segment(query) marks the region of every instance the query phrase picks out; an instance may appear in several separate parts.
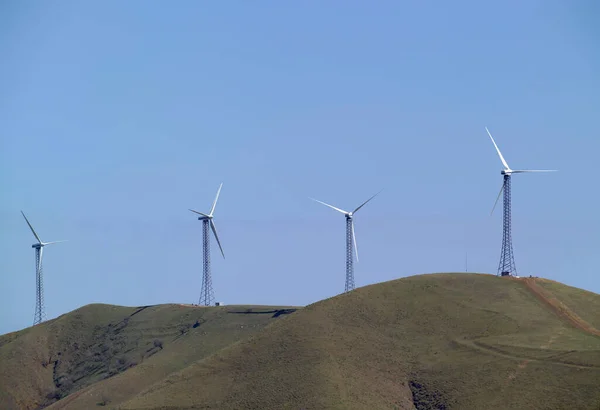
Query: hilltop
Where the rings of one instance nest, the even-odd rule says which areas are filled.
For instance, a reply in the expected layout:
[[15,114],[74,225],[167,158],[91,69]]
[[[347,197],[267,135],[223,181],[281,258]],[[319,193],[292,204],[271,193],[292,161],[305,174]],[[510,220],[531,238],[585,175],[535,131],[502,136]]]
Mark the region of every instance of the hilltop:
[[0,337],[0,409],[33,409],[45,407],[53,403],[65,405],[83,389],[101,384],[107,391],[80,397],[79,408],[93,408],[133,396],[150,384],[249,335],[256,333],[271,322],[298,309],[293,307],[240,306],[208,307],[175,304],[137,307],[127,307],[99,304],[88,305],[48,322]]
[[[98,408],[149,409],[202,408],[225,409],[478,409],[600,409],[600,295],[546,280],[533,278],[517,279],[478,274],[451,273],[420,275],[364,287],[294,311],[265,308],[271,312],[290,312],[274,319],[263,314],[249,315],[223,313],[226,308],[188,308],[186,312],[203,311],[222,318],[214,322],[211,347],[207,349],[200,336],[191,332],[177,336],[177,326],[168,329],[172,338],[148,358],[129,368],[121,369],[112,364],[100,372],[89,362],[97,353],[80,354],[81,365],[72,367],[87,379],[84,383],[48,408],[81,409]],[[74,323],[76,311],[56,321],[0,338],[1,375],[5,376],[7,363],[13,367],[15,381],[5,390],[7,379],[0,380],[0,406],[7,409],[2,399],[22,390],[19,400],[23,404],[41,380],[41,364],[29,360],[22,369],[14,364],[16,347],[7,348],[7,338],[14,341],[28,337],[20,353],[29,358],[34,346],[50,346],[50,326],[57,330],[61,319]],[[139,340],[136,353],[152,347],[158,332],[152,325],[162,310],[174,310],[174,306],[157,306],[140,311],[136,316],[146,315],[144,330],[136,338],[134,329],[130,329],[131,340]],[[103,313],[79,318],[78,326],[105,329],[124,312],[100,323],[98,316],[106,317],[108,311],[126,309],[94,305],[79,310],[101,309]],[[239,318],[237,325],[249,318],[258,322],[255,331],[220,339],[219,334],[229,334],[229,317]],[[66,352],[69,338],[53,341],[57,350]],[[98,333],[89,332],[90,342],[98,341]],[[118,357],[105,353],[112,363],[119,363]],[[182,323],[190,323],[194,318],[192,313]],[[111,370],[119,372],[108,379]],[[82,338],[83,331],[73,331]]]

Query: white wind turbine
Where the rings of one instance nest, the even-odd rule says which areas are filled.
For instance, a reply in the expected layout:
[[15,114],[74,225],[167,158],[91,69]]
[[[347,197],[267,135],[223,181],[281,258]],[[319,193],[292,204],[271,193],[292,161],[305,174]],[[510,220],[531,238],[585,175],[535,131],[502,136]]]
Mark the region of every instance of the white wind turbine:
[[203,275],[201,293],[199,301],[199,305],[210,306],[214,305],[214,293],[212,283],[210,260],[210,241],[209,226],[212,231],[222,254],[223,258],[225,258],[224,254],[217,232],[213,217],[215,209],[220,193],[223,184],[221,183],[218,190],[210,212],[207,214],[190,209],[194,213],[202,215],[197,219],[203,221],[203,254],[204,258],[203,269]]
[[46,318],[44,302],[43,281],[43,268],[42,264],[43,252],[43,248],[48,245],[62,242],[66,242],[66,240],[47,242],[43,242],[35,231],[23,212],[22,210],[21,212],[34,236],[38,242],[32,245],[35,250],[36,268],[36,304],[33,325],[43,322]]
[[345,292],[352,291],[355,287],[353,264],[353,250],[355,250],[357,262],[359,260],[353,220],[355,213],[359,210],[381,192],[381,190],[359,206],[354,211],[349,212],[313,198],[309,198],[314,201],[318,202],[345,215],[346,221],[346,271]]
[[503,202],[503,235],[501,256],[497,274],[503,276],[516,276],[517,272],[513,252],[511,228],[511,175],[521,173],[554,172],[558,170],[514,170],[510,168],[507,162],[504,158],[489,130],[486,126],[485,128],[493,144],[504,167],[501,173],[503,176],[503,183],[500,191],[492,209],[492,215],[502,193],[504,193]]

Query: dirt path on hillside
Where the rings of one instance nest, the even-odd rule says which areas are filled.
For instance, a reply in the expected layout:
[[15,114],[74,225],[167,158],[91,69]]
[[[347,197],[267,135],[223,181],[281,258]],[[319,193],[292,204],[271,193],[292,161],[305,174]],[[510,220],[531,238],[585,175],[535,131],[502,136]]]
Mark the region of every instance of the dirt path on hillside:
[[[465,347],[466,347],[496,356],[521,362],[518,365],[518,369],[522,369],[526,367],[527,363],[532,362],[537,362],[558,365],[571,368],[600,369],[600,366],[562,362],[556,359],[566,353],[560,353],[555,356],[546,358],[542,358],[530,356],[513,354],[505,352],[496,347],[495,347],[476,341],[460,339],[455,339],[454,342]],[[509,379],[513,379],[516,378],[516,374],[509,375]]]
[[598,330],[581,318],[573,311],[558,299],[549,291],[540,286],[537,282],[535,278],[524,278],[520,280],[525,286],[531,292],[541,301],[547,306],[560,318],[576,328],[592,335],[600,337],[600,330]]

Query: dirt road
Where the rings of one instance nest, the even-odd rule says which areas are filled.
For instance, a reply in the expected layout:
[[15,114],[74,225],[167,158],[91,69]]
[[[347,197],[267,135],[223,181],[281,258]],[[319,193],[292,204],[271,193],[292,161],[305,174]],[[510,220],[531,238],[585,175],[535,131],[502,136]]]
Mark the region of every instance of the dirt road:
[[518,280],[541,301],[545,304],[560,318],[574,327],[589,334],[600,337],[600,331],[582,319],[573,311],[562,302],[555,297],[551,292],[545,289],[536,282],[540,279],[532,278],[523,278]]

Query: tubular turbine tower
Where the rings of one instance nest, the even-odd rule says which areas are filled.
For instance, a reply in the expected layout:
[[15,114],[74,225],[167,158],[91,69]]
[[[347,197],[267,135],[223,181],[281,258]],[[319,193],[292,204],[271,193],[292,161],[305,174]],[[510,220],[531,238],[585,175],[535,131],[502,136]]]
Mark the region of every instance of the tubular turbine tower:
[[[381,191],[374,195],[351,212],[345,211],[341,209],[313,198],[309,198],[315,201],[344,214],[346,221],[346,271],[345,288],[344,292],[348,292],[354,290],[355,286],[353,263],[353,249],[356,253],[356,258],[358,263],[358,252],[354,228],[353,218],[355,213],[381,192]],[[354,249],[352,248],[354,243]]]
[[217,242],[224,259],[225,257],[216,229],[213,218],[213,214],[215,210],[216,205],[223,184],[221,183],[217,192],[216,196],[209,214],[205,214],[191,209],[189,210],[201,216],[197,219],[202,221],[203,225],[203,272],[201,292],[199,300],[200,305],[211,306],[215,303],[214,291],[212,286],[212,282],[210,260],[210,236],[209,229],[211,229]]
[[523,173],[554,172],[557,170],[512,170],[507,163],[487,127],[485,128],[493,143],[502,163],[505,168],[500,172],[503,176],[503,182],[500,191],[492,209],[492,215],[500,197],[504,192],[503,201],[503,234],[501,254],[497,275],[502,276],[517,276],[517,271],[514,258],[512,242],[511,211],[511,178],[512,174]]
[[34,316],[33,325],[38,324],[46,320],[44,301],[43,282],[43,269],[42,265],[43,247],[48,245],[67,241],[66,240],[49,242],[42,242],[40,238],[22,211],[21,212],[34,236],[38,242],[32,245],[35,250],[36,272],[36,304]]

